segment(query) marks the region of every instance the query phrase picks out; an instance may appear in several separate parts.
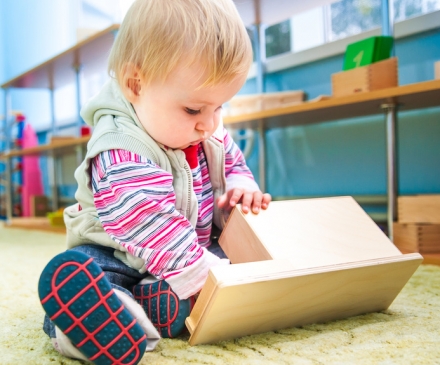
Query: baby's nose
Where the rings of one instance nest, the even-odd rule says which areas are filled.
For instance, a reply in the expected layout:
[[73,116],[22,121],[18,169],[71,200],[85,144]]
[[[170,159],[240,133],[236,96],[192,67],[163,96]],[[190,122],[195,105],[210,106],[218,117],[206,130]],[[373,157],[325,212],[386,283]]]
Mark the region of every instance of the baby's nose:
[[196,129],[204,133],[211,130],[214,126],[215,122],[214,121],[214,117],[212,116],[204,116],[206,117],[202,117],[197,124]]

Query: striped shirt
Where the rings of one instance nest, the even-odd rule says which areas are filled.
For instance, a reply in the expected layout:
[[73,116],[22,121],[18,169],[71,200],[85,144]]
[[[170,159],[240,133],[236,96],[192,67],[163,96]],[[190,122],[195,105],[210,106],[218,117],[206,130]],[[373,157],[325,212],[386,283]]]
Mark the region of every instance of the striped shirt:
[[[184,150],[186,157],[191,169],[193,180],[193,186],[198,202],[198,216],[195,230],[186,218],[175,209],[175,197],[172,174],[162,169],[147,158],[125,150],[111,150],[103,152],[92,160],[92,187],[96,209],[103,227],[113,240],[125,248],[130,253],[145,260],[147,271],[161,279],[168,279],[174,276],[184,276],[187,268],[198,265],[209,256],[204,248],[209,247],[212,226],[214,199],[206,158],[202,144]],[[256,190],[258,188],[240,150],[224,128],[225,168],[227,190],[239,186]],[[202,273],[191,291],[198,292],[205,283],[208,268]],[[170,284],[178,295],[183,290]]]

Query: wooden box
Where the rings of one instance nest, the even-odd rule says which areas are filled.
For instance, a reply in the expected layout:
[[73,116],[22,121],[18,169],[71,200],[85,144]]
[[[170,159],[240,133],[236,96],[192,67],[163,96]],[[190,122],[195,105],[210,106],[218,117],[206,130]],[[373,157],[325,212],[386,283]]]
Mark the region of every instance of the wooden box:
[[435,194],[433,195],[400,196],[397,201],[398,207],[398,223],[433,223],[440,224],[440,194]]
[[33,217],[45,217],[47,212],[49,211],[48,204],[48,200],[46,196],[42,195],[34,195],[30,197],[30,215]]
[[227,110],[227,114],[231,116],[235,115],[248,114],[266,110],[289,106],[298,104],[304,101],[304,91],[283,91],[285,92],[280,92],[260,94],[236,96],[229,101],[229,107]]
[[428,253],[440,253],[440,224],[407,223],[409,224],[401,223],[394,223],[394,243],[402,252],[418,252],[423,254]]
[[243,214],[239,206],[233,210],[220,238],[220,243],[233,265],[213,267],[210,271],[206,283],[186,323],[190,333],[190,345],[207,343],[284,328],[344,318],[365,313],[384,310],[390,305],[422,261],[423,257],[419,253],[402,254],[354,200],[350,197],[339,197],[272,202],[269,209],[258,214]]
[[434,78],[436,79],[440,79],[440,61],[436,61],[438,62],[435,62],[434,67]]
[[367,66],[360,67],[350,70],[332,74],[332,94],[336,97],[354,94],[357,93],[366,92],[398,86],[398,71],[397,58],[394,57],[383,61],[377,62]]

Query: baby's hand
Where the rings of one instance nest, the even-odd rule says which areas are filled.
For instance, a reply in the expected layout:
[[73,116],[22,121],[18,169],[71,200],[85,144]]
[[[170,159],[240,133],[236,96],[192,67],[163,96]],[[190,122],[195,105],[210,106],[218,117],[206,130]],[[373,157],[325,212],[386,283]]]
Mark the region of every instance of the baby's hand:
[[245,214],[249,212],[251,206],[253,213],[258,214],[261,208],[266,210],[271,200],[271,194],[264,194],[260,191],[247,191],[244,189],[239,188],[235,188],[223,194],[218,200],[217,203],[219,207],[224,209],[229,212],[236,204],[241,203],[242,205],[242,210]]

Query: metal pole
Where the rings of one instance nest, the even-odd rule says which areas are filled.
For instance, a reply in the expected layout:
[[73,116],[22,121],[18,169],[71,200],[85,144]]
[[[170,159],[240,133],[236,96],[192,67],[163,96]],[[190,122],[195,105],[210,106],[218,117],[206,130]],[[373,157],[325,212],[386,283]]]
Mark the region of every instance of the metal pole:
[[[394,14],[393,1],[391,0],[382,0],[382,35],[385,36],[394,36]],[[394,44],[393,47],[391,51],[391,56],[395,55],[394,48]]]
[[394,237],[393,232],[393,224],[397,219],[397,191],[398,187],[396,143],[397,128],[396,103],[389,103],[381,106],[385,112],[386,118],[386,138],[387,160],[387,192],[388,200],[387,215],[388,231],[390,240],[393,241]]
[[[5,164],[5,181],[6,179],[5,192],[6,214],[7,221],[11,222],[10,221],[13,216],[13,193],[12,170],[12,157],[7,157]],[[11,148],[11,132],[12,124],[10,123],[9,116],[11,112],[11,102],[10,89],[6,87],[5,91],[5,103],[4,122],[5,148],[4,152],[10,152]]]
[[7,157],[6,159],[5,172],[5,176],[6,182],[5,191],[6,213],[6,218],[9,223],[10,223],[13,216],[13,192],[12,171],[12,157]]
[[9,152],[11,148],[11,127],[9,119],[9,115],[11,114],[11,101],[10,90],[11,89],[7,88],[3,91],[5,91],[5,104],[4,106],[5,110],[4,121],[5,131],[4,129],[5,137],[5,152]]
[[48,166],[49,180],[51,188],[52,194],[51,193],[52,199],[52,211],[57,211],[59,207],[58,188],[58,182],[56,165],[57,163],[57,157],[52,153],[48,158]]
[[265,137],[264,120],[260,118],[259,122],[258,131],[259,136],[258,140],[259,152],[259,186],[261,191],[266,192],[266,171],[265,164],[266,148]]
[[[82,66],[78,63],[74,65],[74,67],[76,78],[76,87],[77,109],[77,136],[80,137],[81,135],[81,127],[84,123],[80,114],[81,108],[81,85],[80,81],[81,71]],[[82,148],[77,148],[76,151],[77,164],[78,166],[82,163],[83,157]]]
[[393,30],[391,25],[390,22],[390,7],[389,0],[382,0],[381,4],[382,16],[382,35],[386,36],[390,36],[393,34]]
[[[264,39],[262,32],[265,30],[259,22],[259,17],[257,14],[256,18],[258,23],[253,26],[254,43],[256,58],[256,64],[257,68],[256,77],[257,93],[261,94],[265,91],[264,82],[264,74],[263,55],[262,50],[263,48],[262,39]],[[265,135],[264,120],[260,118],[258,127],[259,163],[259,184],[261,191],[266,192],[266,178],[265,157],[266,153],[265,140]]]
[[75,81],[76,89],[77,109],[77,135],[79,138],[80,134],[80,130],[83,123],[80,113],[81,109],[81,94],[80,83],[81,69],[81,65],[76,63],[73,67],[75,72]]
[[57,133],[56,121],[55,116],[55,105],[54,94],[54,90],[52,87],[50,90],[49,88],[50,96],[50,104],[51,122],[51,131],[53,136],[55,136]]
[[262,52],[263,46],[260,40],[265,38],[261,36],[264,30],[261,24],[256,24],[252,26],[253,31],[254,45],[256,57],[256,79],[257,93],[263,93],[265,89],[264,84],[264,73],[263,56]]

